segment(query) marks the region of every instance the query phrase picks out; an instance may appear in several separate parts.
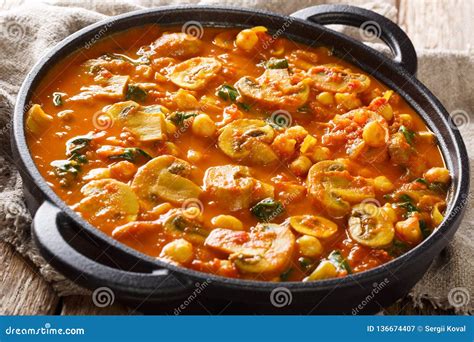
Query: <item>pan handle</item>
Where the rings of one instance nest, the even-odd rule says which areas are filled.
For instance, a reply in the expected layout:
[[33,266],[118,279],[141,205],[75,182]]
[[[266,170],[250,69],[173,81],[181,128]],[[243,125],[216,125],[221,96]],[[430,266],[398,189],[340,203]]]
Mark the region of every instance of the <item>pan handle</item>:
[[170,300],[183,298],[195,286],[190,280],[178,279],[169,269],[157,269],[149,273],[128,271],[110,267],[93,260],[80,253],[69,244],[61,233],[61,229],[72,223],[61,210],[46,200],[38,209],[34,216],[32,228],[33,237],[42,255],[52,266],[72,280],[90,289],[106,288],[119,298],[126,299],[138,299],[146,297],[158,300]]
[[397,25],[387,18],[372,11],[353,6],[345,5],[320,5],[306,8],[291,14],[291,16],[316,23],[322,25],[341,24],[360,28],[372,36],[376,36],[388,45],[394,55],[394,61],[406,69],[410,74],[415,75],[417,70],[417,57],[415,49],[411,41],[404,31]]

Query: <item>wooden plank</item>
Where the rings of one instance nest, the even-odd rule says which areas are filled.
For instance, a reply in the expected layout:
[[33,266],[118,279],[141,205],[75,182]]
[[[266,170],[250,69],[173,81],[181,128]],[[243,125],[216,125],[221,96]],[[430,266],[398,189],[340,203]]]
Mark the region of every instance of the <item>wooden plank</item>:
[[28,264],[24,258],[10,245],[4,242],[0,242],[0,315],[46,315],[54,314],[58,303],[59,299],[51,287],[37,272],[34,266]]
[[469,46],[474,47],[474,19],[474,1],[454,0],[399,0],[399,17],[398,22],[412,40],[416,48],[437,49],[464,50]]
[[62,306],[61,315],[125,315],[129,314],[129,310],[126,307],[119,303],[114,303],[110,306],[108,306],[101,308],[94,305],[93,301],[91,296],[67,296],[62,299]]

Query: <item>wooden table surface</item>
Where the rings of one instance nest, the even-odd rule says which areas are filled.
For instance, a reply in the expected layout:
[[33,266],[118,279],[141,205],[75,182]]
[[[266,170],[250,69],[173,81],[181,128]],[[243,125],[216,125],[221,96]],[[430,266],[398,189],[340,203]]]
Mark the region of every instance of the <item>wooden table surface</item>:
[[[47,314],[52,315],[82,315],[125,314],[129,313],[128,309],[117,303],[109,307],[101,308],[94,306],[90,296],[80,296],[58,297],[50,285],[43,280],[36,268],[19,254],[8,244],[0,242],[0,314],[21,315]],[[398,15],[397,22],[405,31],[412,40],[416,48],[463,50],[474,45],[474,0],[386,0],[398,8]],[[385,314],[448,314],[453,313],[434,308],[427,304],[424,309],[414,308],[409,299],[403,299],[391,307],[385,310]],[[368,2],[366,0],[351,1],[351,4]],[[344,1],[332,0],[331,3],[344,3]]]

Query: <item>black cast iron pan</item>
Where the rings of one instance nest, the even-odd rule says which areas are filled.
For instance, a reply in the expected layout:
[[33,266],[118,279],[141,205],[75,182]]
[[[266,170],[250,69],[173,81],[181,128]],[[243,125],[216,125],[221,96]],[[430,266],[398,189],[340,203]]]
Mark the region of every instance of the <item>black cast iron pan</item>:
[[[75,282],[92,290],[102,287],[110,288],[117,299],[139,310],[164,309],[171,313],[200,289],[197,301],[204,306],[231,302],[242,303],[234,313],[271,313],[328,314],[373,313],[403,297],[425,273],[432,261],[448,243],[461,223],[469,189],[469,167],[466,149],[459,132],[449,118],[449,114],[431,92],[415,78],[417,64],[416,53],[408,37],[396,24],[373,12],[350,6],[338,5],[323,5],[300,10],[289,17],[261,11],[234,8],[185,6],[151,9],[120,15],[92,25],[74,33],[44,55],[28,75],[19,93],[15,109],[13,131],[13,151],[23,178],[27,204],[34,216],[33,235],[42,254],[50,264]],[[170,265],[130,249],[91,226],[70,209],[49,187],[36,168],[26,143],[24,125],[25,114],[35,87],[52,66],[93,39],[99,32],[111,34],[146,24],[180,25],[194,20],[205,26],[266,26],[270,31],[307,44],[332,47],[338,56],[356,65],[400,94],[422,117],[428,126],[436,135],[447,166],[453,176],[446,218],[438,229],[421,244],[404,255],[382,266],[343,278],[304,283],[300,282],[271,283],[225,278]],[[355,40],[325,27],[328,23],[362,27],[368,23],[379,29],[380,37],[389,47],[395,57],[391,59]],[[384,284],[383,288],[374,295],[374,288]]]

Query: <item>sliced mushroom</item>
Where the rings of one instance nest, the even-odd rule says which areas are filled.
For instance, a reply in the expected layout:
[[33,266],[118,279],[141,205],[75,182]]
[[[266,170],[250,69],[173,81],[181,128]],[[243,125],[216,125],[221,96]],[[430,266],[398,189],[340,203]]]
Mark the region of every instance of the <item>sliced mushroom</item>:
[[39,134],[46,130],[53,121],[53,117],[45,112],[39,104],[34,104],[28,111],[27,115],[26,124],[27,129],[31,132],[35,134]]
[[287,69],[267,69],[261,76],[256,79],[250,76],[246,76],[240,79],[234,86],[239,90],[241,96],[263,106],[289,110],[296,109],[304,105],[308,99],[309,93],[309,79],[305,79],[296,83],[292,81],[291,77]]
[[232,122],[224,127],[218,139],[218,146],[225,154],[234,160],[260,165],[264,165],[272,163],[278,160],[278,158],[269,145],[273,141],[274,135],[274,129],[263,120],[245,119],[240,119]]
[[172,71],[168,76],[171,81],[179,87],[191,90],[198,90],[204,88],[210,80],[216,76],[222,66],[220,62],[217,59],[208,57],[196,57],[185,61],[175,66]]
[[358,176],[352,176],[348,170],[349,161],[345,159],[335,159],[337,160],[323,161],[312,166],[308,174],[307,182],[309,189],[309,193],[313,201],[325,208],[329,215],[336,217],[341,217],[349,213],[351,207],[350,203],[357,203],[369,198],[374,198],[375,194],[374,188],[371,180]]
[[321,91],[325,91],[345,93],[358,93],[367,89],[370,85],[370,79],[368,76],[361,74],[348,72],[341,67],[336,65],[320,65],[312,68],[308,70],[307,74],[313,81],[313,86]]
[[273,186],[262,182],[252,177],[248,167],[235,165],[226,165],[222,166],[210,167],[206,172],[204,178],[204,188],[207,194],[214,200],[231,211],[237,211],[243,209],[248,208],[253,204],[265,198],[274,197],[274,190]]
[[130,187],[126,184],[114,179],[103,179],[99,180],[93,180],[82,187],[81,192],[85,197],[73,208],[82,214],[81,215],[93,225],[101,226],[102,225],[114,227],[136,220],[139,209],[139,205],[137,197]]
[[159,105],[142,107],[137,103],[133,101],[126,101],[124,102],[119,102],[104,108],[106,115],[115,122],[119,123],[135,134],[140,141],[145,141],[166,140],[166,123],[164,114],[168,112],[166,108]]
[[176,204],[181,204],[187,199],[194,198],[198,198],[202,192],[201,188],[189,179],[192,175],[192,166],[187,162],[170,155],[162,155],[151,160],[140,168],[133,179],[132,188],[145,206],[151,208],[160,203],[166,201]]
[[349,229],[349,234],[352,239],[365,246],[373,248],[379,248],[389,245],[393,240],[395,233],[393,216],[387,212],[385,207],[378,207],[372,203],[360,203],[353,207],[351,216],[348,221]]
[[319,238],[328,238],[332,236],[337,232],[338,228],[337,224],[332,221],[320,216],[310,215],[302,215],[300,216],[295,216],[291,217],[289,221],[292,228],[298,232],[302,234],[313,236]]
[[151,49],[158,55],[161,57],[171,57],[188,58],[197,55],[200,51],[202,47],[202,41],[196,37],[192,35],[182,32],[176,33],[165,33],[160,37],[151,45]]
[[287,266],[291,259],[295,244],[295,237],[287,225],[270,224],[259,224],[251,229],[250,232],[240,231],[236,231],[228,229],[214,229],[205,241],[205,245],[218,251],[225,254],[229,254],[229,258],[236,266],[239,270],[245,273],[278,273],[283,271]]
[[81,87],[81,92],[68,99],[68,101],[87,101],[91,99],[119,100],[123,100],[127,86],[129,82],[129,76],[114,75],[108,79],[104,85],[95,85],[85,86]]

